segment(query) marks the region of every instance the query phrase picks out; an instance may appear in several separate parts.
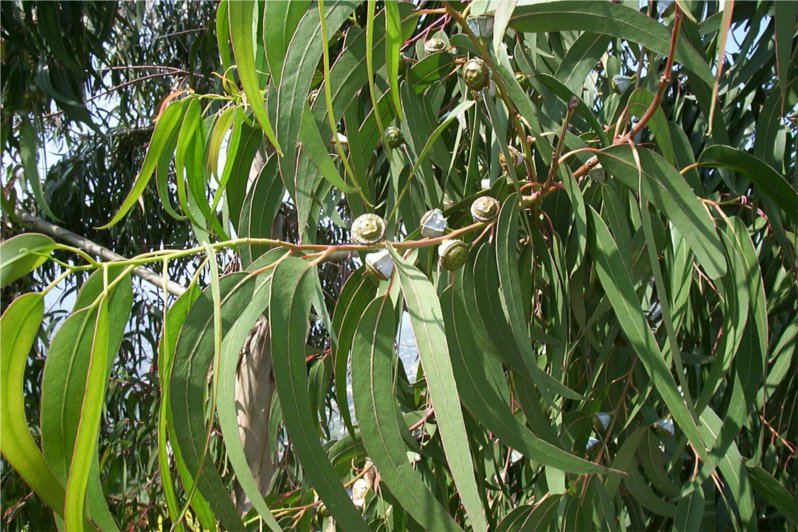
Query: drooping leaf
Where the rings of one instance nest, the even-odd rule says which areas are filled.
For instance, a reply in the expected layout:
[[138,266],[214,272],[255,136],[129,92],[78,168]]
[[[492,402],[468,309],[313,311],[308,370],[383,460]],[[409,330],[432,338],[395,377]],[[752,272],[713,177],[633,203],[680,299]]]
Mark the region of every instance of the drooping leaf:
[[64,498],[64,486],[54,475],[30,433],[24,407],[24,375],[27,358],[37,334],[44,312],[43,295],[36,293],[28,293],[19,297],[12,302],[0,318],[0,356],[2,357],[0,381],[0,431],[3,435],[0,444],[3,456],[33,490],[56,513],[63,516]]
[[467,435],[458,397],[459,397],[447,348],[442,311],[434,288],[421,271],[401,257],[393,248],[389,248],[394,259],[418,347],[420,360],[426,376],[429,392],[450,470],[473,528],[480,530],[488,528],[474,475],[474,469],[469,452]]
[[798,203],[798,193],[783,176],[770,166],[759,159],[747,153],[733,147],[720,145],[713,145],[704,150],[701,154],[698,162],[702,165],[728,169],[743,174],[751,180],[755,187],[784,210],[788,218],[798,221],[798,211],[795,207]]
[[26,275],[48,260],[49,255],[56,248],[56,243],[48,236],[36,233],[24,233],[11,238],[0,243],[0,287],[3,287]]
[[392,303],[388,297],[379,297],[371,301],[360,319],[352,346],[352,386],[356,412],[364,445],[389,490],[402,506],[418,523],[424,530],[462,530],[424,484],[418,472],[414,470],[407,456],[409,450],[402,438],[402,432],[398,423],[401,417],[393,390],[394,354],[394,342],[396,319]]
[[256,15],[256,2],[252,0],[237,0],[228,3],[228,13],[230,28],[230,37],[236,62],[237,70],[243,89],[247,96],[254,116],[271,144],[275,147],[278,153],[282,154],[280,145],[272,127],[265,105],[258,79],[254,61],[255,51],[253,39],[252,22]]
[[626,268],[620,258],[620,252],[607,227],[596,211],[591,208],[590,213],[591,232],[590,245],[591,254],[595,260],[598,276],[626,336],[643,364],[659,394],[668,407],[675,420],[700,455],[706,456],[706,446],[698,430],[696,423],[678,391],[674,379],[664,361],[662,353],[650,329],[634,290],[634,285]]
[[170,142],[170,138],[179,127],[183,116],[183,105],[177,102],[167,106],[158,119],[141,168],[130,191],[123,201],[115,215],[105,224],[98,229],[106,229],[118,223],[136,203],[148,184],[159,160],[161,153]]
[[355,530],[366,530],[366,525],[350,500],[320,445],[307,392],[307,377],[304,357],[307,322],[314,293],[313,277],[308,273],[308,266],[302,259],[290,258],[281,262],[273,272],[269,308],[269,317],[272,334],[272,354],[275,379],[285,424],[307,478],[340,526]]

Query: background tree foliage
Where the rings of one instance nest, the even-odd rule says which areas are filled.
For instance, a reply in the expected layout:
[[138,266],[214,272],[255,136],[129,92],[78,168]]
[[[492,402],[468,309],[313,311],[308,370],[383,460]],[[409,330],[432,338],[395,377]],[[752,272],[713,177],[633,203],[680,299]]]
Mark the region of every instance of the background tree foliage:
[[[2,144],[4,153],[0,397],[3,521],[9,528],[243,528],[442,529],[794,528],[798,523],[796,499],[798,280],[795,252],[798,175],[796,2],[546,2],[519,1],[464,3],[339,1],[180,3],[2,2]],[[97,261],[80,248],[25,229],[50,230],[32,212],[128,258]],[[386,220],[385,241],[351,243],[351,221],[372,212]],[[451,272],[439,265],[440,243],[461,238],[469,249],[465,264]],[[447,215],[448,235],[424,237],[418,228],[425,212],[435,207]],[[363,267],[366,255],[385,249],[394,271],[381,281]],[[397,352],[411,329],[420,364],[415,372]],[[495,216],[472,219],[472,203],[482,196],[498,200]],[[242,391],[246,362],[258,354],[266,373]],[[130,276],[142,265],[164,277],[155,287]],[[257,451],[241,421],[259,426]],[[466,86],[482,75],[491,78],[483,89]],[[42,154],[61,151],[53,165]]]

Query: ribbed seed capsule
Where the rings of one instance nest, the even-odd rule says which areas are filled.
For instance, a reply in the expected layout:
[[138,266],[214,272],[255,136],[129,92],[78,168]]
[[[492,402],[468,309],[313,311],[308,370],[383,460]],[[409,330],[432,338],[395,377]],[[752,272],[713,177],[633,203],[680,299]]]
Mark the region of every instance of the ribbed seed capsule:
[[352,223],[351,232],[352,239],[355,243],[363,245],[371,245],[376,243],[384,238],[386,229],[386,223],[381,217],[375,214],[368,213],[360,216]]
[[379,251],[366,255],[365,260],[365,267],[367,272],[373,277],[378,280],[388,280],[392,276],[394,268],[393,260],[388,251],[384,249]]
[[452,271],[459,269],[466,263],[469,253],[468,245],[461,240],[452,239],[444,241],[439,247],[438,250],[441,266],[447,270]]
[[402,133],[400,129],[393,126],[391,126],[385,129],[385,136],[386,142],[390,148],[395,149],[402,145],[404,141]]
[[442,39],[436,38],[432,38],[425,41],[424,48],[426,53],[430,54],[443,51],[447,48],[446,43]]
[[469,88],[473,90],[480,90],[488,86],[490,79],[488,68],[484,61],[479,58],[471,58],[463,65],[462,72],[464,81]]
[[420,231],[423,236],[427,238],[434,238],[444,235],[447,224],[447,221],[441,210],[436,208],[426,212],[422,217],[420,223]]
[[476,199],[472,204],[470,210],[473,220],[480,222],[488,222],[494,219],[499,214],[500,206],[498,200],[489,196],[483,196]]

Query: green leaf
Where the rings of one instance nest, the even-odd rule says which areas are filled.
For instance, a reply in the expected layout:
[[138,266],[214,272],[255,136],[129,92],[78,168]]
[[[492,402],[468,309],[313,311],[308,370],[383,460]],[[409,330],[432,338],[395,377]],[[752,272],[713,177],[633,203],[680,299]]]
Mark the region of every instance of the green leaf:
[[52,211],[47,201],[43,192],[37,163],[37,136],[32,124],[28,119],[21,119],[19,126],[19,147],[20,157],[27,181],[30,185],[32,191],[38,205],[47,216],[57,221],[61,221]]
[[795,21],[798,14],[798,5],[793,2],[786,2],[777,0],[773,2],[774,6],[774,15],[773,20],[775,25],[776,67],[779,83],[779,88],[782,102],[786,101],[788,87],[790,83],[790,66],[795,64],[791,58],[794,54],[793,43],[795,28]]
[[263,2],[263,46],[273,80],[279,84],[283,63],[289,43],[300,21],[307,11],[310,4],[310,0],[295,0],[297,1],[285,2],[280,1],[274,2]]
[[[232,530],[244,530],[244,526],[226,487],[212,460],[203,459],[207,434],[206,420],[208,376],[214,357],[214,305],[210,286],[192,305],[178,338],[172,363],[169,391],[169,407],[173,425],[170,429],[173,447],[178,446],[192,479],[196,479],[197,487],[225,528]],[[222,330],[230,326],[233,316],[251,300],[256,279],[243,273],[236,273],[220,278],[219,285]],[[186,485],[186,490],[190,491],[193,485]]]
[[50,253],[58,246],[50,237],[36,233],[25,233],[11,238],[0,243],[0,287],[3,287],[23,277],[48,260]]
[[390,251],[394,259],[418,348],[421,362],[427,382],[430,400],[435,411],[436,419],[451,473],[473,528],[480,531],[488,528],[474,474],[475,469],[470,456],[468,438],[460,405],[458,400],[459,396],[447,347],[442,312],[435,289],[422,272],[404,259],[391,247]]
[[170,144],[170,139],[175,131],[179,129],[179,125],[183,117],[183,103],[177,102],[167,106],[158,119],[141,169],[138,174],[130,191],[123,201],[119,209],[109,222],[97,228],[106,229],[118,223],[137,202],[150,180],[164,148]]
[[[40,407],[41,441],[43,455],[57,478],[66,485],[74,457],[79,428],[83,418],[84,396],[91,375],[104,389],[113,360],[119,348],[132,305],[132,292],[129,274],[122,276],[123,270],[118,266],[108,268],[107,282],[116,284],[104,296],[105,284],[102,271],[96,272],[83,285],[76,299],[72,312],[53,336],[44,366]],[[93,521],[104,528],[117,529],[107,506],[100,482],[99,458],[95,448],[93,453],[86,450],[87,443],[84,438],[80,460],[86,460],[87,452],[90,458],[86,499],[87,511]],[[101,368],[91,365],[91,360],[96,354],[93,349],[100,300],[106,301],[107,320],[105,365]],[[73,492],[74,497],[83,495]],[[103,375],[97,380],[97,374]]]
[[468,321],[466,306],[451,287],[445,290],[441,296],[441,304],[453,369],[461,399],[466,408],[507,446],[522,453],[529,459],[535,462],[564,471],[583,474],[606,474],[608,469],[577,457],[541,439],[531,431],[514,415],[506,401],[507,387],[500,362],[493,353],[487,353],[480,349],[472,336],[471,325]]
[[590,213],[591,230],[590,247],[601,284],[615,312],[622,329],[632,347],[638,355],[652,381],[653,385],[668,407],[674,419],[702,458],[706,459],[706,446],[698,430],[696,423],[679,392],[654,336],[643,313],[640,303],[634,290],[634,284],[627,268],[620,257],[620,252],[606,225],[596,211],[591,206]]
[[557,509],[563,497],[562,495],[553,495],[549,495],[536,504],[520,506],[509,512],[496,528],[496,532],[506,532],[526,530],[548,530],[552,525],[557,516]]
[[313,163],[318,169],[322,176],[326,179],[341,192],[350,193],[355,191],[356,189],[345,182],[341,177],[322,139],[317,125],[312,114],[307,107],[302,117],[302,123],[299,137],[302,144],[303,150],[310,158]]
[[394,342],[397,321],[392,303],[387,295],[373,300],[364,311],[359,323],[352,347],[352,383],[353,397],[362,439],[369,456],[373,461],[389,490],[401,505],[418,523],[424,530],[462,530],[445,509],[434,497],[408,459],[408,446],[404,443],[399,422],[401,414],[393,387],[394,357]]
[[402,60],[401,53],[401,47],[403,40],[401,19],[398,7],[395,1],[390,0],[385,3],[386,31],[386,46],[385,50],[386,66],[391,94],[391,99],[397,116],[401,116],[401,106],[399,94],[399,65]]
[[275,379],[286,428],[294,445],[294,449],[304,469],[307,481],[313,486],[341,527],[353,530],[367,530],[366,523],[358,513],[345,491],[319,442],[308,395],[307,373],[304,355],[309,313],[316,286],[306,261],[296,258],[287,258],[274,269],[269,306],[269,318],[272,335],[272,354]]
[[0,318],[0,403],[0,430],[3,436],[0,440],[0,446],[3,456],[31,488],[53,511],[62,516],[64,512],[64,487],[51,470],[33,439],[26,419],[24,403],[24,375],[28,356],[39,329],[44,311],[43,295],[37,293],[30,293],[20,296],[11,303]]
[[[286,51],[276,98],[270,98],[269,106],[276,118],[276,132],[283,145],[283,155],[280,159],[280,171],[286,187],[290,189],[296,172],[296,142],[300,132],[306,99],[313,82],[314,73],[322,55],[321,27],[318,9],[310,9],[300,21]],[[350,0],[335,3],[326,9],[326,24],[329,36],[337,31],[360,2]]]
[[334,361],[334,384],[336,401],[343,420],[350,434],[354,435],[355,431],[352,424],[347,395],[347,373],[349,354],[360,318],[376,292],[376,284],[364,268],[360,268],[349,276],[338,297],[332,319],[332,327],[337,339],[332,348],[332,354]]
[[667,214],[668,218],[684,237],[700,263],[711,278],[716,279],[725,274],[726,266],[722,245],[707,210],[690,189],[685,180],[662,156],[646,149],[637,149],[642,170],[642,180],[634,154],[628,145],[606,148],[598,154],[599,160],[608,173],[632,190],[637,190],[640,182],[646,187],[645,197],[663,213]]
[[[170,471],[169,452],[167,447],[168,433],[168,426],[172,426],[169,409],[169,386],[174,352],[179,330],[182,326],[190,308],[201,292],[195,283],[169,307],[165,317],[159,344],[157,364],[159,381],[161,389],[159,408],[158,431],[158,449],[159,471],[170,518],[173,523],[177,522],[180,511]],[[178,446],[173,446],[172,451],[176,464],[183,461]],[[203,526],[212,526],[213,522],[208,523],[202,521]],[[182,524],[177,524],[176,530],[183,530]],[[196,493],[194,499],[198,499],[201,495]],[[194,509],[201,516],[203,511]]]
[[673,530],[680,532],[689,532],[702,529],[701,525],[703,520],[705,499],[703,491],[700,485],[696,483],[693,492],[687,496],[680,499],[676,509],[676,514],[673,521]]
[[575,94],[580,95],[586,78],[590,72],[594,70],[601,57],[606,51],[610,41],[609,37],[603,34],[586,32],[579,36],[570,47],[555,73],[555,77],[559,80]]
[[749,178],[757,190],[773,201],[784,210],[788,218],[794,221],[798,221],[798,211],[795,207],[798,203],[798,193],[783,176],[770,166],[754,156],[735,148],[729,146],[713,145],[704,150],[699,157],[699,164],[719,168],[725,168],[742,174]]
[[[270,271],[256,276],[256,283],[250,300],[244,308],[229,308],[228,312],[234,315],[234,323],[225,332],[221,352],[225,354],[220,360],[219,371],[217,409],[219,423],[225,443],[226,452],[238,482],[246,496],[271,530],[281,530],[258,488],[240,439],[235,392],[236,376],[239,365],[239,357],[230,355],[240,353],[253,325],[261,314],[265,311],[269,301],[269,293],[271,276]],[[278,260],[280,252],[271,255],[272,260]]]
[[784,515],[793,527],[798,527],[798,499],[794,496],[780,483],[769,473],[759,465],[753,465],[745,464],[754,489],[757,495],[763,499],[767,504],[775,508]]
[[107,382],[109,335],[108,310],[108,300],[106,294],[102,294],[93,329],[93,335],[87,369],[85,391],[81,398],[82,404],[67,481],[64,508],[64,521],[67,530],[79,530],[83,528],[84,509],[91,468],[97,449],[97,444]]
[[254,0],[238,0],[228,3],[228,12],[230,28],[230,36],[236,63],[237,71],[244,91],[249,101],[252,112],[266,136],[278,153],[282,155],[281,148],[273,130],[265,105],[259,82],[254,60],[255,55],[252,28],[253,20],[256,16],[256,4]]
[[229,72],[232,62],[232,58],[229,49],[229,27],[228,6],[229,0],[220,0],[217,9],[217,14],[215,24],[217,45],[220,55],[221,62],[225,73]]
[[[661,153],[665,160],[673,165],[676,161],[675,155],[668,122],[662,108],[658,106],[649,120],[645,125],[650,129],[654,139]],[[632,94],[627,102],[630,117],[635,116],[639,118],[643,116],[653,101],[654,96],[651,92],[644,88],[638,88]]]

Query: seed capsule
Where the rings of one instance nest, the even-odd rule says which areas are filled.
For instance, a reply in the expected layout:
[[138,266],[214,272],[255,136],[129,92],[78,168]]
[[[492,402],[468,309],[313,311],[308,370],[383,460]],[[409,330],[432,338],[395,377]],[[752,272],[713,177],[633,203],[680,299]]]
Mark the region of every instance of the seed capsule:
[[484,61],[479,58],[471,58],[463,65],[462,72],[464,81],[469,88],[473,90],[480,90],[488,86],[490,79],[488,68]]
[[425,41],[424,48],[426,53],[429,54],[444,51],[447,47],[446,43],[442,39],[438,38],[432,38]]
[[456,270],[462,267],[467,260],[469,252],[468,245],[461,240],[453,239],[444,241],[438,248],[441,266],[447,270],[452,271]]
[[365,267],[367,272],[373,277],[378,280],[388,280],[393,275],[394,265],[392,258],[387,250],[384,249],[379,251],[366,255],[365,260]]
[[423,236],[429,238],[435,238],[443,235],[447,225],[447,221],[441,210],[436,208],[429,211],[424,214],[421,219],[421,226],[420,231]]
[[612,78],[611,82],[611,86],[614,92],[618,94],[623,94],[631,87],[633,82],[632,78],[625,76],[617,75]]
[[499,214],[500,206],[498,200],[489,196],[483,196],[476,199],[472,204],[470,209],[472,217],[475,221],[482,222],[488,222],[494,219]]
[[376,243],[384,238],[386,229],[386,223],[382,218],[375,214],[368,213],[360,216],[353,222],[351,229],[352,240],[358,244],[365,245],[371,245]]
[[395,149],[402,145],[404,141],[402,133],[400,129],[391,125],[390,127],[386,128],[385,133],[386,142],[391,149]]
[[489,39],[493,37],[494,17],[489,15],[478,15],[476,16],[468,16],[466,22],[470,30],[474,33],[476,37],[483,39]]
[[523,73],[521,72],[516,72],[515,74],[515,78],[516,80],[522,88],[522,89],[526,90],[528,89],[530,85],[528,77]]

